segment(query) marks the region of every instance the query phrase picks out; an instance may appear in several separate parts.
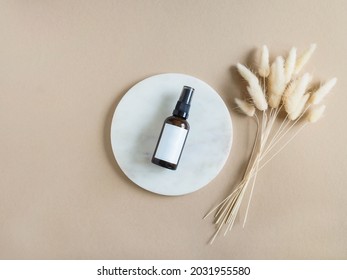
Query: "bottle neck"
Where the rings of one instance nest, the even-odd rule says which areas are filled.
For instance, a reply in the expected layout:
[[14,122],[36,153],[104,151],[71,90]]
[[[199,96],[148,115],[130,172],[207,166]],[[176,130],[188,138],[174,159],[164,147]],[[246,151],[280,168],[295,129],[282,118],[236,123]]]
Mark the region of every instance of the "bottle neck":
[[173,116],[180,119],[187,120],[188,116],[188,114],[185,116],[180,115],[173,113]]
[[190,106],[191,105],[180,101],[178,101],[174,110],[173,111],[173,115],[177,117],[184,118],[182,119],[187,119],[189,115]]

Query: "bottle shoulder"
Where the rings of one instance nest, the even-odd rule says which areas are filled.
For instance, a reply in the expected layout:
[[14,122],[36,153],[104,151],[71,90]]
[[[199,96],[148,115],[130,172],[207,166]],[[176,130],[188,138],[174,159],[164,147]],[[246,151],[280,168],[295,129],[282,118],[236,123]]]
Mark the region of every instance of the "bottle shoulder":
[[165,123],[180,127],[185,129],[189,130],[190,126],[187,120],[179,117],[173,116],[171,116],[165,119]]

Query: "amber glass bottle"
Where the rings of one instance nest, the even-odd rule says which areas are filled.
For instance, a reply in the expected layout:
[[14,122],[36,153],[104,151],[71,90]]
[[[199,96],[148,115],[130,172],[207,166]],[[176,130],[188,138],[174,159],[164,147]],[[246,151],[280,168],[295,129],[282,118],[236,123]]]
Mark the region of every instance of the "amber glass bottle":
[[187,119],[189,115],[189,111],[192,98],[194,90],[194,88],[188,86],[184,86],[179,99],[173,112],[173,115],[165,119],[152,159],[152,163],[156,164],[165,168],[173,170],[176,170],[185,144],[190,127]]

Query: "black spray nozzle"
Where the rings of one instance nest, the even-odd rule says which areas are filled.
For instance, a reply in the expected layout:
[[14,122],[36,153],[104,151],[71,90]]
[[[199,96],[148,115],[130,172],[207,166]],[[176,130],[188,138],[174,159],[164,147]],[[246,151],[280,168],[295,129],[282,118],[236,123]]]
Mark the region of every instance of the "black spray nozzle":
[[181,93],[180,97],[173,112],[173,115],[181,117],[185,119],[187,119],[188,118],[191,101],[193,96],[194,88],[188,86],[184,86]]

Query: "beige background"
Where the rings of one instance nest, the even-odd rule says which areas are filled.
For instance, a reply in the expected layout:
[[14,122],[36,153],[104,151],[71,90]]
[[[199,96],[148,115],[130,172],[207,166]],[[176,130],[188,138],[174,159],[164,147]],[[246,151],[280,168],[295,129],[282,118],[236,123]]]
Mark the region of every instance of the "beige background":
[[[347,1],[262,1],[0,1],[0,258],[9,259],[217,259],[347,259],[347,183],[346,79],[347,43],[346,21]],[[120,99],[131,86],[146,77],[165,72],[180,72],[201,78],[217,90],[229,107],[235,130],[234,144],[227,164],[215,180],[198,192],[183,197],[165,197],[149,193],[136,186],[124,176],[115,162],[110,146],[109,131],[113,112]],[[274,55],[283,54],[293,45],[302,50],[312,42],[318,43],[318,49],[306,69],[322,80],[335,76],[339,78],[338,84],[327,101],[327,111],[323,120],[306,128],[290,146],[259,175],[247,226],[243,229],[239,218],[232,233],[210,246],[206,245],[214,230],[210,220],[202,220],[202,216],[225,195],[240,178],[240,172],[248,153],[254,129],[250,121],[234,112],[232,98],[240,94],[239,80],[232,67],[239,61],[246,63],[251,50],[266,43]]]

